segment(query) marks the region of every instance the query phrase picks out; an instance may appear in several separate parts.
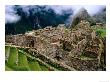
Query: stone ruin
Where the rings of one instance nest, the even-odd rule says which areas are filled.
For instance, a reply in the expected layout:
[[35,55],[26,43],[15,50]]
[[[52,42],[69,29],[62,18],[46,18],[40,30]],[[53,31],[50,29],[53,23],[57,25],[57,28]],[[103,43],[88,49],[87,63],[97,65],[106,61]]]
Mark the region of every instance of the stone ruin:
[[[84,71],[88,71],[105,70],[106,69],[105,64],[105,45],[101,38],[97,36],[96,35],[95,31],[93,30],[88,22],[84,20],[80,21],[73,29],[68,28],[63,24],[61,24],[57,27],[47,27],[43,29],[35,30],[28,32],[24,34],[12,35],[6,35],[5,40],[6,44],[10,44],[23,47],[26,48],[34,49],[37,53],[42,54],[45,56],[46,56],[51,59],[55,60],[55,61],[70,67],[75,69],[76,70]],[[101,60],[103,59],[104,61]],[[36,55],[35,53],[34,55]]]

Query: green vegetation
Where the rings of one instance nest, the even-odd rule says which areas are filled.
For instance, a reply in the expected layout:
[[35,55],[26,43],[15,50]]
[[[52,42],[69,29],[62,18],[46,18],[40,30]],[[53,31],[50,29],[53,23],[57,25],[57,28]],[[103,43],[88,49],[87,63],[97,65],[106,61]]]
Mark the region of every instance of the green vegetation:
[[5,66],[5,70],[12,71],[14,70],[12,69],[6,65]]
[[42,70],[38,62],[30,62],[29,65],[30,69],[34,71],[41,71]]
[[98,28],[100,29],[96,29],[96,31],[99,35],[101,38],[105,38],[106,36],[106,29],[102,28]]
[[[18,51],[17,53],[17,48],[11,47],[10,46],[10,50],[8,60],[7,64],[11,66],[16,65],[17,55]],[[7,53],[8,53],[8,52],[7,51]]]
[[18,48],[13,46],[8,46],[10,45],[6,46],[5,47],[5,70],[8,71],[42,71],[55,70],[59,70],[54,67],[44,62],[38,58],[33,57],[23,49],[22,48]]
[[25,67],[28,69],[29,68],[27,59],[26,55],[19,51],[18,60],[18,66]]
[[5,55],[8,56],[9,54],[10,48],[11,47],[7,46],[5,48]]
[[40,65],[42,71],[49,71],[49,69],[43,65]]

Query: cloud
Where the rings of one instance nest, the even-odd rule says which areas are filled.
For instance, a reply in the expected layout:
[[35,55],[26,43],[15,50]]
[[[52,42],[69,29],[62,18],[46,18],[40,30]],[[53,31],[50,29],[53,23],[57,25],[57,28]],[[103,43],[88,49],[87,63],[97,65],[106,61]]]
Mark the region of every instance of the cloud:
[[75,10],[75,14],[79,9],[83,8],[82,7],[86,9],[90,15],[93,15],[99,12],[104,8],[106,7],[103,5],[83,5],[81,6],[74,6]]
[[[104,8],[106,7],[103,5],[47,5],[45,9],[48,10],[50,8],[54,10],[55,12],[55,13],[59,14],[63,14],[62,10],[63,12],[63,10],[67,10],[71,9],[73,11],[73,15],[68,18],[70,18],[74,16],[74,14],[76,14],[79,10],[80,9],[83,7],[87,10],[90,15],[93,15],[97,13]],[[13,23],[18,21],[19,19],[20,21],[20,16],[17,15],[15,10],[14,9],[14,5],[7,5],[5,9],[5,23]],[[29,10],[30,10],[36,7],[36,5],[22,5],[18,6],[23,9],[22,10],[27,14],[28,17],[30,15]],[[36,10],[32,11],[35,12],[36,12]]]
[[14,11],[14,6],[6,6],[5,9],[5,23],[13,23],[18,21],[19,19],[20,21],[20,16],[17,15],[15,9]]
[[54,6],[48,6],[50,7],[56,11],[56,13],[61,14],[62,12],[62,10],[66,10],[70,9],[73,10],[74,14],[78,12],[79,10],[79,9],[83,8],[82,7],[86,9],[90,15],[93,15],[97,13],[102,9],[106,7],[103,5],[66,5],[58,6],[60,5],[56,5]]

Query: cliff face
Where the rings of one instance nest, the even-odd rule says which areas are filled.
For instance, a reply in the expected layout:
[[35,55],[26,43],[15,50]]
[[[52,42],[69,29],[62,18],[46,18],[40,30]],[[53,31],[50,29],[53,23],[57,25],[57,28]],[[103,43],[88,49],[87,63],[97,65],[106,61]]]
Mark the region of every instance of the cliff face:
[[[66,28],[66,26],[62,24],[56,27],[47,27],[43,29],[35,30],[28,32],[23,35],[24,34],[18,35],[7,35],[5,39],[6,40],[6,44],[10,44],[23,47],[24,48],[29,48],[30,52],[31,51],[34,49],[37,53],[42,54],[46,56],[51,59],[55,60],[55,61],[68,66],[77,70],[105,70],[105,51],[105,45],[103,40],[98,36],[97,36],[96,32],[92,29],[88,21],[82,20],[81,22],[76,25],[73,29],[69,28]],[[104,61],[101,60],[103,59]],[[43,61],[45,61],[44,59]]]

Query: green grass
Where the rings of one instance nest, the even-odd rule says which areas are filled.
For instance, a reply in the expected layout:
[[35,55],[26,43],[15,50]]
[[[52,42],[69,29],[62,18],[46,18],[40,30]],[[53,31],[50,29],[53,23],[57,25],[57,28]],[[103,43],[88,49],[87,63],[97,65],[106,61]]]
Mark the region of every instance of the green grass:
[[11,68],[15,71],[29,71],[30,69],[28,67],[22,66],[14,66]]
[[8,56],[10,51],[10,47],[9,46],[5,46],[5,56]]
[[26,55],[20,51],[17,53],[19,53],[18,58],[18,66],[23,67],[24,68],[25,66],[28,70],[29,68],[29,67]]
[[98,35],[102,38],[106,37],[106,29],[102,29],[100,28],[95,30],[97,31],[96,32],[100,34]]
[[[17,55],[18,53],[17,48],[13,47],[10,47],[9,57],[8,58],[8,63],[7,61],[8,65],[12,66],[15,65],[16,65]],[[8,52],[7,51],[7,53],[8,53]]]
[[42,70],[38,62],[29,62],[29,66],[32,71],[41,71]]
[[14,70],[6,65],[5,66],[5,70],[12,71]]
[[106,36],[106,27],[104,27],[100,28],[96,27],[91,28],[96,31],[95,32],[102,38],[105,38]]
[[49,71],[49,69],[43,65],[40,65],[40,66],[43,72],[44,71]]
[[9,55],[10,51],[10,47],[9,46],[5,46],[5,59],[8,60]]

